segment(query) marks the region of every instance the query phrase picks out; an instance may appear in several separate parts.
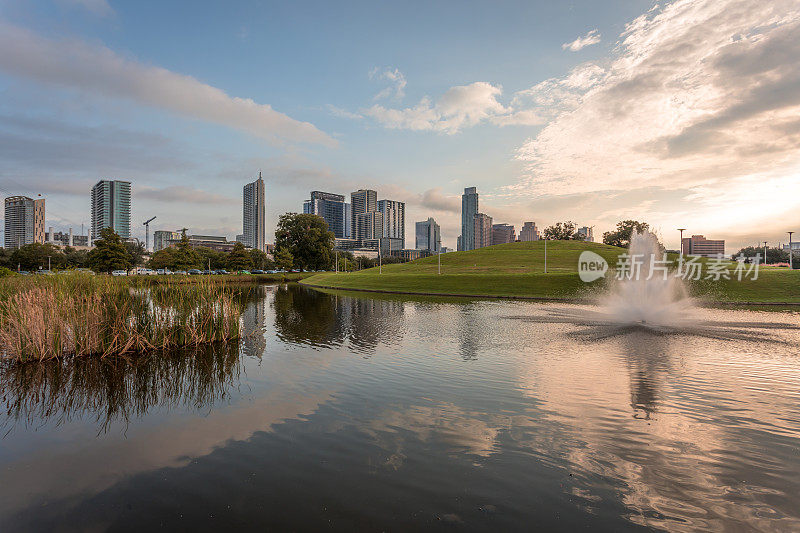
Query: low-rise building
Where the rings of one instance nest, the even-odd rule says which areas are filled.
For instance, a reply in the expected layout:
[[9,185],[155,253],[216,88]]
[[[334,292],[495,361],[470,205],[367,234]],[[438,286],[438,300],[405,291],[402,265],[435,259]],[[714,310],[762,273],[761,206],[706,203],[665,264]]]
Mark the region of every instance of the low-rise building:
[[515,242],[516,240],[516,234],[514,225],[504,224],[492,224],[492,238],[491,245]]
[[707,239],[702,235],[693,235],[689,237],[682,240],[682,252],[686,255],[693,255],[707,257],[713,257],[724,256],[725,250],[725,240],[713,240]]
[[[227,237],[221,236],[192,235],[187,237],[190,245],[193,249],[200,248],[208,248],[216,251],[225,252],[230,252],[236,244],[227,240]],[[180,238],[169,241],[169,245],[173,246],[180,242]]]

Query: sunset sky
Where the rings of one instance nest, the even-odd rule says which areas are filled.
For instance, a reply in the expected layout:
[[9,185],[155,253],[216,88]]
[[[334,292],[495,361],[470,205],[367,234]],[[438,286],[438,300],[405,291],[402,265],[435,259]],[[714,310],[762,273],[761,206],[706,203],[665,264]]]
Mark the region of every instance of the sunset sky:
[[728,241],[726,252],[759,242],[787,242],[786,230],[800,231],[800,4],[795,0],[684,0],[665,3],[633,0],[569,2],[231,2],[225,3],[92,0],[0,1],[0,195],[45,196],[48,226],[63,230],[89,224],[89,189],[98,179],[124,179],[133,182],[133,233],[143,239],[143,220],[157,216],[150,230],[188,227],[192,233],[234,236],[241,231],[241,188],[261,171],[267,181],[267,241],[281,213],[300,210],[311,189],[346,194],[360,188],[377,188],[378,197],[406,201],[406,247],[414,247],[413,223],[432,215],[442,226],[443,245],[455,248],[463,187],[477,186],[481,211],[518,228],[529,219],[541,227],[566,220],[594,227],[597,239],[620,219],[644,220],[660,232],[667,247],[678,248],[678,228]]

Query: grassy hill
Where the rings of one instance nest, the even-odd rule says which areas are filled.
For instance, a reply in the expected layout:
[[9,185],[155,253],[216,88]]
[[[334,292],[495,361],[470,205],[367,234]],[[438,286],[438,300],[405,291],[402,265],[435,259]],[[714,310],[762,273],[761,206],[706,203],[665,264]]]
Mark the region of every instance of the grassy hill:
[[[382,273],[376,268],[350,273],[321,273],[306,279],[301,283],[329,288],[433,294],[516,297],[560,298],[582,298],[595,294],[606,285],[603,280],[588,284],[582,282],[577,275],[578,259],[582,251],[590,250],[604,257],[612,269],[617,262],[617,257],[627,250],[601,244],[576,241],[548,241],[547,246],[547,274],[544,273],[544,240],[496,245],[471,251],[449,253],[441,255],[441,275],[437,274],[437,257],[430,257],[403,264],[384,265]],[[714,301],[769,302],[800,302],[800,272],[762,268],[758,280],[712,282],[704,281],[690,284],[695,296]]]

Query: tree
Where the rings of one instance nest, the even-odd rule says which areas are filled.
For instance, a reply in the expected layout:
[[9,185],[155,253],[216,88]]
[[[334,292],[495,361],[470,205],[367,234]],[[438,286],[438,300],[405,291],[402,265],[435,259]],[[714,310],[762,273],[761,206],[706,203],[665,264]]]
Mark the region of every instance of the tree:
[[228,254],[225,252],[218,251],[205,247],[199,247],[194,251],[196,251],[203,269],[208,269],[215,270],[228,268],[229,264]]
[[139,266],[144,265],[144,257],[146,253],[145,247],[141,242],[135,241],[125,241],[124,244],[127,251],[131,257],[131,259],[133,266]]
[[[758,254],[760,263],[764,263],[764,247],[752,247],[752,246],[741,249],[733,255],[734,260],[742,255],[746,258],[745,262],[751,262],[754,257]],[[767,248],[767,264],[785,263],[789,263],[789,256],[788,251],[778,248]]]
[[54,269],[65,267],[65,262],[64,257],[60,249],[54,245],[49,243],[32,243],[16,249],[12,252],[9,259],[11,269],[16,270],[18,266],[22,270],[37,270],[41,269],[45,270],[49,267]]
[[252,260],[250,254],[242,243],[237,241],[234,245],[232,250],[228,253],[227,260],[227,265],[229,269],[233,271],[246,270],[252,268]]
[[176,265],[177,261],[176,248],[172,247],[166,247],[152,254],[151,258],[148,263],[148,267],[155,270],[162,269],[168,269],[179,270]]
[[267,254],[261,250],[254,248],[249,251],[251,259],[253,269],[266,270],[271,270],[275,269],[275,262],[269,258]]
[[286,247],[279,249],[276,248],[274,255],[276,266],[280,269],[284,270],[288,270],[292,268],[294,259],[291,253],[290,253]]
[[67,246],[63,251],[65,266],[69,268],[85,268],[88,263],[88,250],[80,250]]
[[615,231],[603,233],[603,243],[608,245],[626,248],[630,245],[630,241],[634,233],[642,233],[649,230],[649,223],[632,220],[625,220],[617,223]]
[[127,270],[133,266],[133,259],[119,235],[112,228],[103,228],[100,233],[100,239],[95,242],[95,246],[88,254],[88,263],[91,269],[97,272],[110,272],[114,270]]
[[196,250],[193,249],[185,231],[182,234],[181,240],[175,245],[174,260],[174,270],[188,270],[202,267],[200,257]]
[[333,233],[329,231],[328,226],[324,219],[318,215],[306,214],[286,213],[280,217],[275,237],[276,262],[280,263],[277,255],[288,253],[293,259],[293,267],[311,270],[319,270],[328,269],[333,263],[333,248],[335,240]]
[[575,223],[571,221],[567,221],[565,222],[560,222],[544,229],[544,238],[551,240],[583,240],[583,236],[577,233],[577,227]]

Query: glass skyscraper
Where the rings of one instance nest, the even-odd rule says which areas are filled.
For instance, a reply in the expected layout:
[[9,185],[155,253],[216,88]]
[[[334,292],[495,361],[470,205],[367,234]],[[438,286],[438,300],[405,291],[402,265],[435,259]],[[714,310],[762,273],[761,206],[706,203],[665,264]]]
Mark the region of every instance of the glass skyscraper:
[[382,215],[382,237],[400,239],[402,248],[405,248],[405,206],[404,202],[389,200],[381,200],[377,202],[378,206],[378,210]]
[[314,214],[323,218],[327,223],[330,231],[333,232],[336,238],[350,238],[351,232],[351,221],[350,204],[345,202],[345,197],[342,195],[318,191],[312,191],[310,199],[304,202],[304,207],[303,212],[307,214]]
[[440,227],[433,218],[428,218],[427,221],[416,222],[415,248],[419,250],[426,250],[437,254],[441,249]]
[[9,251],[30,244],[44,242],[45,208],[45,202],[43,198],[35,200],[24,196],[13,196],[5,199],[4,246]]
[[264,251],[266,250],[265,235],[265,188],[263,179],[260,172],[257,180],[251,183],[247,184],[243,187],[243,245]]
[[475,229],[475,217],[478,213],[478,194],[475,187],[465,188],[462,198],[462,216],[460,250],[472,250],[476,248]]
[[111,228],[124,240],[129,239],[131,235],[130,217],[131,211],[131,183],[127,181],[115,180],[101,180],[91,189],[91,219],[92,241],[99,239],[101,230],[105,228]]

